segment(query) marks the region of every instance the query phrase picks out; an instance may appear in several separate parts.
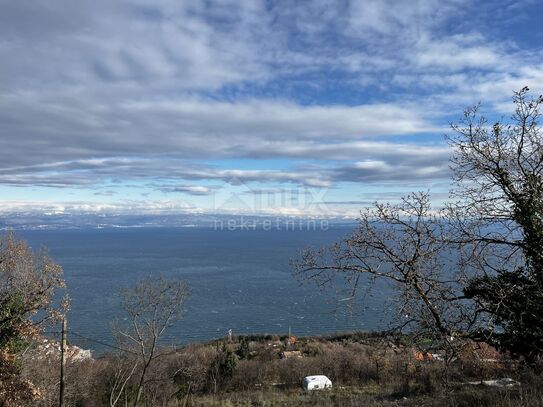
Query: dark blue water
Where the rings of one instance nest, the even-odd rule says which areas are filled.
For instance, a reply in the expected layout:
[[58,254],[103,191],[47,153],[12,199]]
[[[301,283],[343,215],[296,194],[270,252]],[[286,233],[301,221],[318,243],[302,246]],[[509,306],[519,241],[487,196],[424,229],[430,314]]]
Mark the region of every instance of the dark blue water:
[[[23,231],[19,233],[34,247],[47,246],[54,260],[63,266],[72,304],[69,319],[71,330],[89,338],[112,343],[111,322],[116,318],[122,320],[123,316],[117,292],[119,288],[133,285],[139,279],[153,275],[182,278],[188,282],[192,294],[186,304],[186,315],[167,332],[165,343],[180,344],[225,336],[230,328],[237,334],[252,333],[288,333],[289,326],[295,335],[319,334],[349,330],[371,330],[381,327],[383,298],[368,297],[365,303],[370,311],[352,313],[337,304],[329,294],[322,294],[313,284],[301,285],[292,275],[289,259],[295,258],[305,246],[323,246],[339,240],[350,232],[349,228],[310,231],[252,230],[215,230],[208,228],[140,229],[124,229]],[[71,342],[96,350],[103,350],[99,344],[71,336]]]

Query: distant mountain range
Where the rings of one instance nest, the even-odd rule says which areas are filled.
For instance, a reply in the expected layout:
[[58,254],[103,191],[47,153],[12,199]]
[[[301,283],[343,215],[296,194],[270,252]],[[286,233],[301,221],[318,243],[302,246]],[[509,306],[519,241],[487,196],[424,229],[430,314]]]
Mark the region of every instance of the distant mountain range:
[[306,217],[268,216],[209,214],[125,214],[85,212],[69,213],[38,213],[30,210],[29,212],[16,212],[0,214],[0,229],[16,229],[20,230],[35,229],[67,229],[100,228],[169,227],[207,227],[227,230],[246,229],[284,229],[297,230],[324,229],[331,226],[352,225],[356,222],[351,218],[332,217],[328,218]]

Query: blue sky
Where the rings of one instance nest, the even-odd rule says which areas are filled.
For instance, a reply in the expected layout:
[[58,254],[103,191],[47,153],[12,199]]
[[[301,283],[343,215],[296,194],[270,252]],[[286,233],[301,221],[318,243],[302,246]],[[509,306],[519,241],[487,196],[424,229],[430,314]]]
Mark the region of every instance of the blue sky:
[[212,0],[208,1],[134,0],[46,1],[2,1],[0,25],[0,214],[21,211],[51,212],[208,213],[216,212],[303,215],[356,216],[359,209],[375,200],[393,200],[411,190],[431,190],[438,204],[448,195],[450,151],[443,138],[450,122],[458,120],[464,108],[480,101],[489,117],[509,116],[512,91],[527,85],[535,92],[543,93],[543,5],[537,1],[326,0],[306,1]]

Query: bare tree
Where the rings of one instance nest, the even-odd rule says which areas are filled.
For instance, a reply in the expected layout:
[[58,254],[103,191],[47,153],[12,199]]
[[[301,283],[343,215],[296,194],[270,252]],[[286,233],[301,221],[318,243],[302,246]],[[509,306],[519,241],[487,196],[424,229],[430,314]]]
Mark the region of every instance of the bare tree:
[[158,348],[160,340],[166,330],[177,320],[181,317],[183,304],[189,294],[188,286],[184,281],[176,280],[169,280],[159,277],[143,279],[135,287],[121,290],[120,294],[123,308],[128,316],[129,324],[123,329],[118,329],[117,333],[123,348],[137,355],[133,365],[129,363],[120,370],[112,394],[116,391],[116,395],[112,396],[110,405],[114,405],[118,402],[120,394],[125,390],[126,385],[133,375],[136,375],[136,395],[133,401],[134,406],[138,405],[144,392],[148,370],[159,355]]
[[445,345],[451,358],[460,344],[458,334],[477,322],[471,318],[470,305],[462,295],[461,277],[452,274],[450,264],[451,256],[444,255],[448,249],[442,217],[432,212],[428,193],[416,193],[407,196],[397,205],[375,203],[375,207],[361,212],[358,228],[343,241],[327,249],[307,249],[295,264],[296,274],[302,278],[312,280],[322,287],[332,283],[337,284],[338,275],[343,277],[341,283],[349,292],[350,297],[354,299],[361,288],[366,288],[378,280],[388,282],[388,288],[393,290],[397,312],[392,324],[392,330],[415,333],[427,339],[432,338]]
[[[116,354],[111,356],[111,371],[113,372],[113,376],[111,379],[109,398],[109,403],[110,407],[116,407],[124,395],[126,402],[128,396],[126,392],[127,387],[134,376],[136,374],[139,363],[138,355],[130,350],[120,348]],[[126,340],[119,340],[119,344],[124,344]]]

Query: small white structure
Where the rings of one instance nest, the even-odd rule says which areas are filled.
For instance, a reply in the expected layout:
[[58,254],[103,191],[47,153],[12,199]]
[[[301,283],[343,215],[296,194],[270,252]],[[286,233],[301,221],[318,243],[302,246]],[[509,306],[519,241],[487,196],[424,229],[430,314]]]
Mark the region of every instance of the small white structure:
[[512,387],[520,385],[520,383],[510,378],[500,378],[502,379],[486,380],[473,382],[469,382],[469,384],[476,385],[480,385],[494,387]]
[[332,384],[331,380],[327,377],[323,375],[315,375],[313,376],[308,376],[304,378],[303,383],[303,388],[308,391],[325,389],[327,388],[331,388]]

